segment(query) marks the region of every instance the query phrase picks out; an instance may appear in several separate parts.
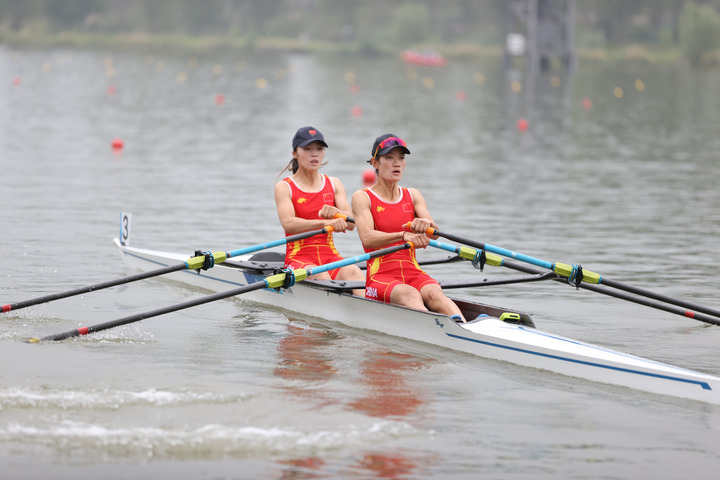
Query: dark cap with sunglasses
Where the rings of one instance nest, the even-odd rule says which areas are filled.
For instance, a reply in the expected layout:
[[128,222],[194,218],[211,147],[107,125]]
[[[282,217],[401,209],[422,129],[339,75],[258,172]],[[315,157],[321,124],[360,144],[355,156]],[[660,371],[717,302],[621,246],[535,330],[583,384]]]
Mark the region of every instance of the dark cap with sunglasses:
[[372,156],[375,157],[385,155],[390,152],[394,148],[400,148],[404,153],[409,154],[411,153],[407,146],[406,142],[393,134],[389,133],[380,136],[376,138],[372,148]]
[[304,147],[315,141],[319,142],[326,147],[328,147],[321,132],[313,127],[309,126],[298,129],[292,141],[293,150],[299,147]]

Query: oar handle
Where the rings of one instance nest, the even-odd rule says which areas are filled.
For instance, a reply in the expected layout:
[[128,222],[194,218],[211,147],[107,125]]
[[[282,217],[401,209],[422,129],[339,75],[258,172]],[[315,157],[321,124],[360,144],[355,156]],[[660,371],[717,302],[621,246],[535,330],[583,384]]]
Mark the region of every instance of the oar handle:
[[[431,236],[437,234],[436,230],[432,227],[429,227],[425,232],[426,235]],[[403,227],[409,229],[412,223],[413,222],[407,222],[407,223],[403,225]]]
[[355,223],[353,218],[346,215],[342,213],[336,213],[334,216],[334,218],[341,218],[345,220],[346,222],[351,223]]

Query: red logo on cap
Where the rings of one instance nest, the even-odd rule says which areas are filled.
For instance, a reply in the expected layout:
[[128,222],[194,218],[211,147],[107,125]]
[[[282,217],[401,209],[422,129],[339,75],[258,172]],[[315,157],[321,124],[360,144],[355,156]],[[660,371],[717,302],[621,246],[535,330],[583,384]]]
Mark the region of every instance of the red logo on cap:
[[314,135],[316,135],[317,131],[316,133],[316,130],[309,130],[309,134]]

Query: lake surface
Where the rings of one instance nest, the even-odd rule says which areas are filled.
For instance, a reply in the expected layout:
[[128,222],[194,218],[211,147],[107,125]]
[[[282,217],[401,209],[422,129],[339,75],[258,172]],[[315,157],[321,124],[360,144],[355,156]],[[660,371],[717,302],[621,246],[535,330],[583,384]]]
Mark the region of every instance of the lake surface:
[[[0,47],[0,256],[0,304],[6,304],[130,275],[111,241],[119,232],[119,212],[132,212],[132,245],[171,251],[231,250],[282,238],[272,196],[273,184],[290,158],[292,134],[302,125],[316,125],[328,141],[326,173],[341,177],[349,194],[360,187],[374,137],[390,131],[406,139],[412,152],[402,184],[420,188],[440,229],[551,261],[577,263],[608,278],[719,309],[720,207],[720,72],[640,65],[581,65],[571,77],[552,71],[529,80],[520,69],[504,71],[499,62],[453,61],[443,69],[413,69],[392,58],[326,57],[298,55],[186,57],[55,50],[16,51]],[[328,319],[296,317],[233,298],[72,340],[34,345],[22,341],[177,303],[206,294],[157,278],[3,314],[0,318],[0,465],[6,478],[516,478],[688,478],[713,478],[719,464],[720,407],[572,379],[343,326]],[[527,311],[541,329],[720,376],[720,328],[554,282],[452,291],[453,295]],[[518,274],[488,267],[481,273],[466,262],[427,267],[436,278],[497,278]],[[362,252],[355,233],[335,236],[341,254]],[[420,258],[443,258],[442,251],[423,251]],[[122,152],[110,148],[115,137],[124,141]],[[516,128],[520,118],[527,120],[527,132]]]

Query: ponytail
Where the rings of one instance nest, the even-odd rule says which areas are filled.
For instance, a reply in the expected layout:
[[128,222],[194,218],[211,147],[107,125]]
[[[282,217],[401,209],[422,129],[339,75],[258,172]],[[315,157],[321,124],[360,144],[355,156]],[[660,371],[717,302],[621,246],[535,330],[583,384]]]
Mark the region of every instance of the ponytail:
[[282,176],[284,172],[289,171],[291,171],[293,175],[294,174],[298,171],[299,167],[297,159],[293,157],[288,164],[279,174],[276,178],[276,181]]

